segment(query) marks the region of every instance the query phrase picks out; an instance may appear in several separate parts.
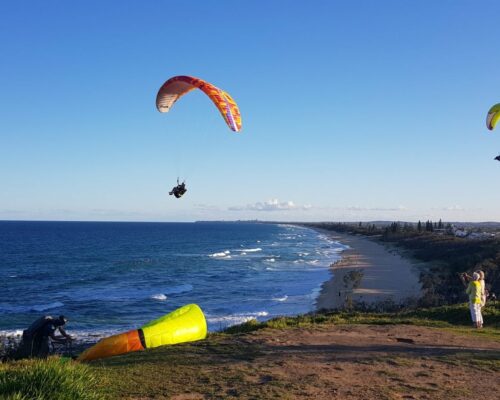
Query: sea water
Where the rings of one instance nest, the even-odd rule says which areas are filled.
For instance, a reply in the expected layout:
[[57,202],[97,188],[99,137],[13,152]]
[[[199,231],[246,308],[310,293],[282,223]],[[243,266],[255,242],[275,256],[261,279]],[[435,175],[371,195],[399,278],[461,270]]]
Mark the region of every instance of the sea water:
[[98,337],[138,327],[185,304],[197,303],[205,313],[210,331],[214,331],[252,319],[263,320],[282,315],[294,315],[312,311],[322,283],[330,278],[329,265],[337,259],[344,246],[313,230],[298,226],[256,223],[122,223],[100,222],[24,222],[2,221],[0,225],[0,334],[19,332],[41,315],[65,315],[69,320],[67,330],[82,337]]

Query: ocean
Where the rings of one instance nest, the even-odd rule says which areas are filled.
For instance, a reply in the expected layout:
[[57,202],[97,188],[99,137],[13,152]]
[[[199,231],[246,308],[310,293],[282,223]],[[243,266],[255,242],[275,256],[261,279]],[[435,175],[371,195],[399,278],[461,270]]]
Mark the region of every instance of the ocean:
[[132,329],[186,304],[197,303],[205,313],[210,331],[216,331],[251,319],[264,320],[283,315],[294,315],[312,311],[322,283],[330,278],[329,265],[340,257],[340,252],[347,247],[314,230],[298,226],[256,223],[136,223],[90,222],[38,222],[0,221],[0,335],[19,333],[40,315],[65,315],[69,320],[67,331],[82,338],[94,338]]

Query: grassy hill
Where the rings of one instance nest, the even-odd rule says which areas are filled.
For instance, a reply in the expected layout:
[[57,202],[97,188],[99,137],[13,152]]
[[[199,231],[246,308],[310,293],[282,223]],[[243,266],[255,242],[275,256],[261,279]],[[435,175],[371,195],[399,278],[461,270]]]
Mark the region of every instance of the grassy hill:
[[[463,398],[470,390],[481,394],[481,388],[468,388],[478,376],[494,378],[500,370],[500,302],[488,304],[485,310],[485,330],[475,330],[470,327],[468,307],[464,304],[396,313],[319,313],[279,318],[261,323],[254,321],[211,335],[204,341],[155,349],[97,361],[85,365],[57,358],[40,361],[7,362],[0,365],[0,399],[111,399],[134,398],[213,399],[336,398],[393,398],[402,393],[409,393],[416,398]],[[462,377],[452,385],[451,370]]]

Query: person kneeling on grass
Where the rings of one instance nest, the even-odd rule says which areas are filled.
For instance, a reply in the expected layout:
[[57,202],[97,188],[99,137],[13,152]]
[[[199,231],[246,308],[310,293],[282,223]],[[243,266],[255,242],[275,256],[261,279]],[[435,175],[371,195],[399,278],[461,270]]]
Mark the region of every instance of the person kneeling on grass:
[[483,324],[482,316],[481,311],[481,292],[480,275],[475,272],[472,277],[472,280],[467,287],[466,292],[469,296],[469,303],[470,309],[473,325],[476,328],[482,328]]

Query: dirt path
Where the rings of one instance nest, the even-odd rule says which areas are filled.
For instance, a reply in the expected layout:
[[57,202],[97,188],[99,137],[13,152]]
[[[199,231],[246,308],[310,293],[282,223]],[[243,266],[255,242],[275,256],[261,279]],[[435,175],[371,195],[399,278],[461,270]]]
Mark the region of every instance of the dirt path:
[[[500,342],[486,339],[475,339],[436,329],[401,325],[391,326],[345,325],[283,330],[263,330],[247,335],[212,338],[195,346],[166,350],[161,359],[166,359],[164,367],[155,362],[158,376],[168,377],[168,382],[163,382],[160,390],[156,387],[149,387],[144,394],[139,392],[133,398],[214,399],[437,399],[465,399],[471,396],[484,400],[495,399],[500,391]],[[134,379],[140,379],[140,372],[134,371]],[[186,381],[187,374],[196,377],[190,381]],[[142,353],[143,360],[148,360],[147,353]],[[183,356],[176,361],[176,354]]]
[[265,346],[264,356],[259,362],[274,364],[268,373],[293,382],[301,382],[299,393],[295,393],[294,397],[325,398],[404,398],[411,399],[464,398],[468,392],[485,399],[494,398],[500,393],[500,371],[474,368],[468,361],[469,354],[473,353],[478,360],[500,359],[500,343],[487,341],[475,343],[470,339],[427,328],[404,326],[342,326],[332,328],[284,331],[281,336],[256,335],[255,339]]

